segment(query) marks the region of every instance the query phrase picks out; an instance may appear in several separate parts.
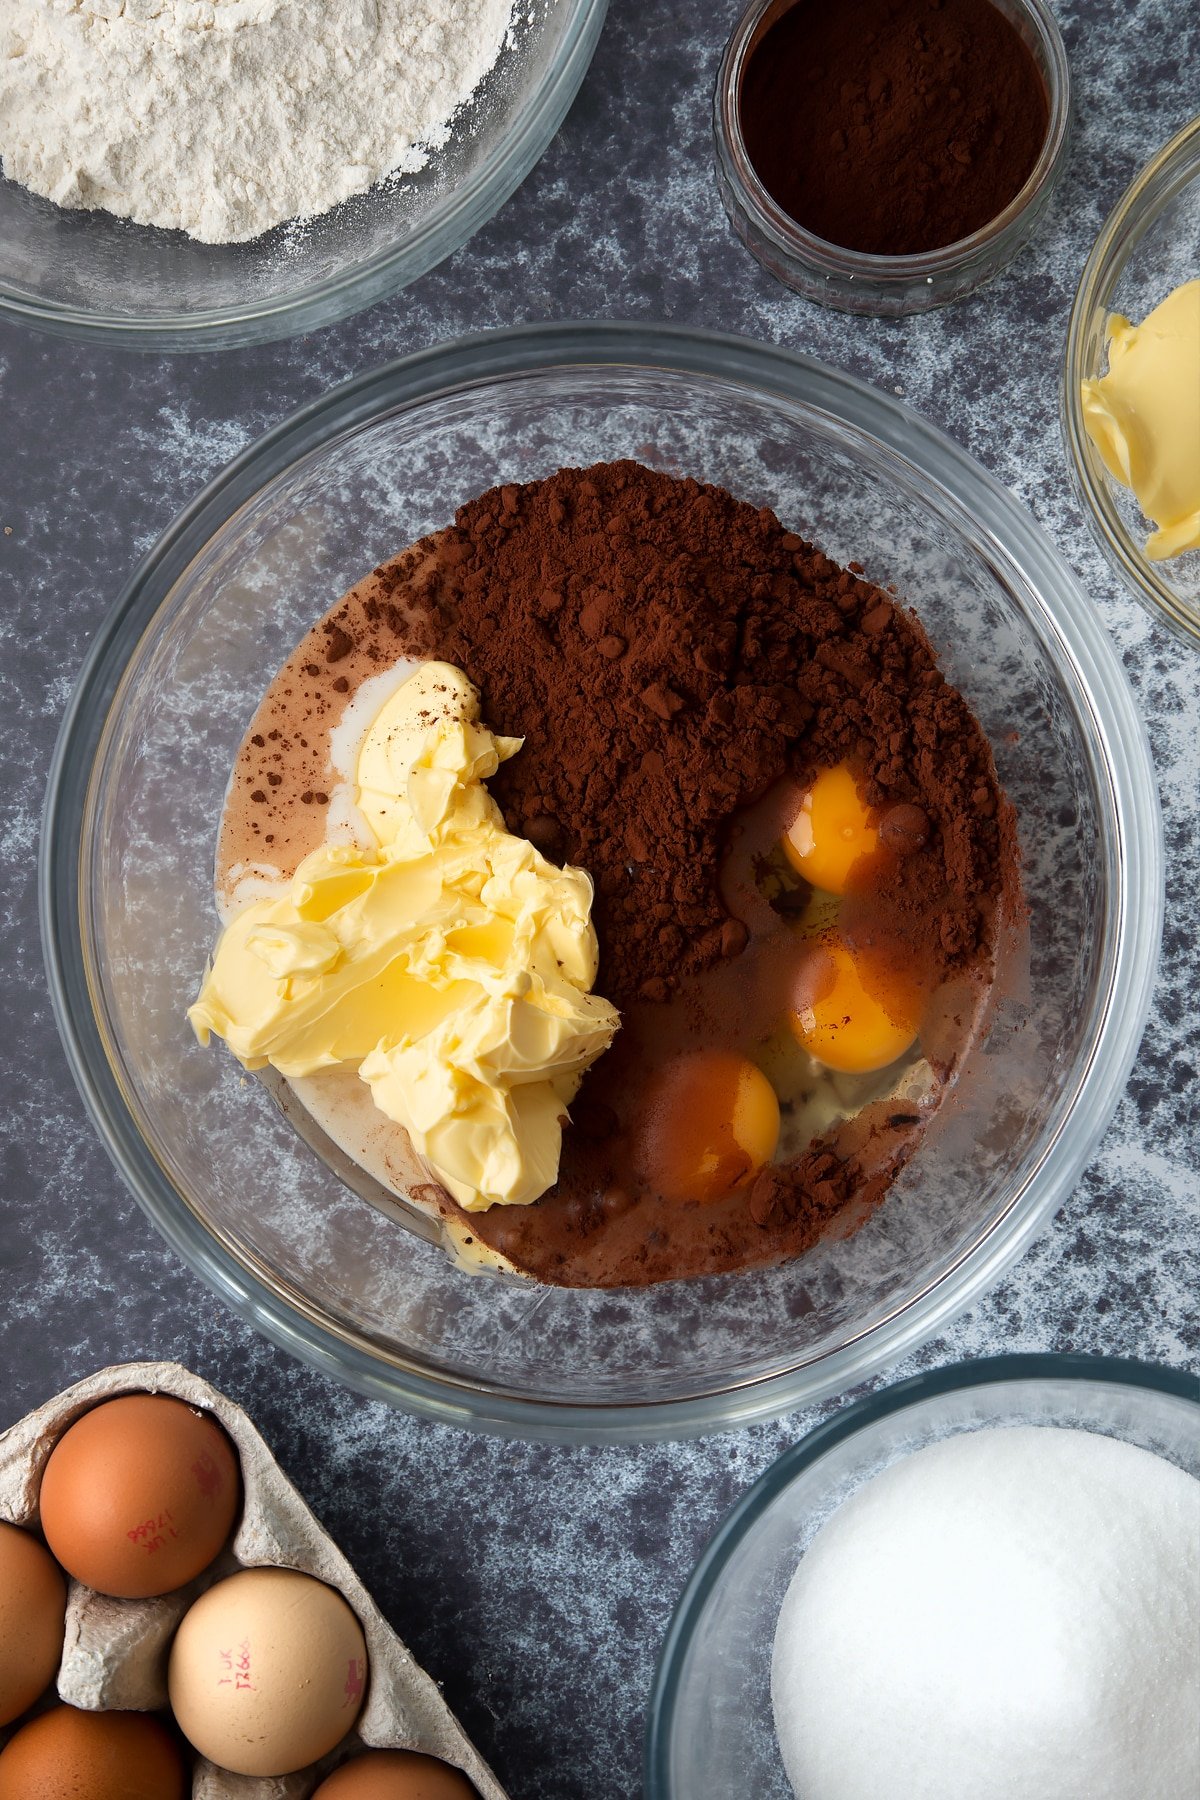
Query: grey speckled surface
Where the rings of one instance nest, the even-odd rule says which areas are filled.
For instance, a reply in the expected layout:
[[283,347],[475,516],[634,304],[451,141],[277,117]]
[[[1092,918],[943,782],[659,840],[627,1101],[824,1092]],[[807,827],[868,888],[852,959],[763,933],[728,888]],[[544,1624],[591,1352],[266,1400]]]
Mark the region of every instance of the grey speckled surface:
[[958,437],[1026,501],[1078,571],[1115,639],[1151,732],[1167,823],[1169,919],[1153,1015],[1127,1092],[1092,1167],[1048,1233],[1006,1282],[911,1366],[1004,1349],[1080,1348],[1196,1365],[1197,1108],[1200,660],[1153,627],[1100,562],[1067,485],[1056,423],[1055,382],[1069,299],[1094,231],[1138,165],[1187,118],[1186,72],[1200,61],[1200,18],[1189,0],[1077,0],[1059,6],[1077,85],[1077,132],[1056,208],[1018,263],[978,297],[920,321],[891,324],[841,318],[788,296],[728,233],[712,180],[708,119],[712,77],[735,8],[729,0],[682,26],[683,7],[615,0],[598,58],[560,137],[518,195],[471,245],[408,292],[347,324],[284,346],[203,359],[160,359],[75,348],[9,328],[0,329],[0,577],[5,695],[0,715],[3,916],[4,1182],[0,1259],[0,1425],[96,1365],[137,1356],[178,1357],[245,1405],[419,1657],[428,1665],[518,1800],[637,1794],[644,1704],[660,1634],[696,1553],[730,1501],[815,1415],[692,1444],[605,1451],[546,1448],[470,1437],[389,1414],[291,1362],[230,1317],[161,1245],[110,1168],[72,1087],[49,1012],[36,927],[35,861],[41,793],[58,719],[93,631],[136,558],[227,457],[298,404],[375,362],[471,329],[552,315],[669,316],[800,346],[898,393]]

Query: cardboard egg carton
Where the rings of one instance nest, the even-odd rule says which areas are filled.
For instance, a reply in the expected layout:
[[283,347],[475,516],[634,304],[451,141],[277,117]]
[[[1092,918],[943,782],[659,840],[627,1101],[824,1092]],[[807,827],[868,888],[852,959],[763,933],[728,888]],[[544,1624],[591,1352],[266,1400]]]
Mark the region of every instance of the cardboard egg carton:
[[[407,1748],[435,1756],[465,1772],[483,1800],[508,1800],[502,1788],[461,1728],[432,1679],[421,1669],[379,1611],[354,1570],[308,1508],[245,1413],[207,1383],[178,1364],[136,1363],[105,1369],[72,1386],[0,1435],[0,1519],[22,1526],[37,1526],[42,1472],[55,1443],[78,1417],[103,1401],[134,1391],[172,1395],[215,1416],[239,1452],[244,1492],[243,1511],[231,1541],[211,1567],[187,1587],[160,1598],[127,1601],[102,1595],[70,1579],[64,1649],[57,1684],[60,1699],[84,1710],[167,1710],[167,1665],[171,1639],[184,1613],[204,1589],[240,1568],[273,1565],[304,1571],[340,1591],[359,1618],[370,1658],[367,1698],[354,1730],[323,1762],[287,1777],[263,1778],[234,1775],[197,1756],[194,1763],[192,1800],[307,1800],[321,1779],[357,1748]],[[1,1747],[14,1728],[0,1732]]]

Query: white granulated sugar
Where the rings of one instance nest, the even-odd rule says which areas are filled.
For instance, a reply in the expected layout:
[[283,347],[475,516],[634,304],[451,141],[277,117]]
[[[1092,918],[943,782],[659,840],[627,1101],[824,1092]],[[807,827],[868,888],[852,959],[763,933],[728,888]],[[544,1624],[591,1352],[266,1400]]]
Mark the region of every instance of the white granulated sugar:
[[0,7],[0,158],[5,176],[68,208],[102,209],[144,224],[176,228],[212,244],[247,240],[286,220],[315,216],[391,174],[415,171],[448,136],[453,115],[496,61],[510,23],[513,0],[4,0]]
[[776,1727],[787,1774],[800,1800],[1194,1800],[1200,1792],[1200,1482],[1160,1457],[1103,1436],[1051,1427],[964,1432],[903,1458],[866,1485],[819,1530],[789,1587],[775,1637],[772,1682]]

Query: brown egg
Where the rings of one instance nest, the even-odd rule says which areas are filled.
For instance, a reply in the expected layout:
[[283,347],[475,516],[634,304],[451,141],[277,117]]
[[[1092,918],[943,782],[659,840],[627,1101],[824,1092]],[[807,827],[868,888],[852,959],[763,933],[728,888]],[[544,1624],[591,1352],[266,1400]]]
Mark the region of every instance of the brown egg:
[[463,1772],[434,1757],[424,1757],[415,1750],[367,1750],[364,1755],[344,1764],[320,1784],[312,1800],[480,1800]]
[[317,1788],[311,1800],[478,1800],[476,1789],[460,1771],[436,1758],[406,1750],[372,1750],[357,1757],[340,1767]]
[[0,1726],[9,1723],[32,1705],[54,1679],[63,1651],[66,1580],[45,1547],[31,1533],[0,1521]]
[[133,1394],[104,1403],[81,1417],[58,1441],[45,1467],[40,1497],[41,1523],[52,1552],[73,1577],[103,1593],[127,1599],[162,1595],[189,1582],[206,1568],[227,1542],[240,1504],[241,1486],[237,1454],[218,1423],[181,1401],[165,1395]]
[[0,1800],[138,1800],[185,1800],[191,1785],[182,1754],[166,1727],[153,1716],[131,1712],[88,1712],[61,1705],[26,1724],[0,1753]]
[[360,1624],[346,1600],[332,1588],[303,1573],[278,1567],[244,1570],[208,1589],[185,1614],[171,1648],[168,1679],[171,1706],[180,1727],[194,1747],[222,1767],[239,1774],[278,1776],[303,1768],[332,1750],[353,1726],[363,1703],[367,1671],[366,1648]]

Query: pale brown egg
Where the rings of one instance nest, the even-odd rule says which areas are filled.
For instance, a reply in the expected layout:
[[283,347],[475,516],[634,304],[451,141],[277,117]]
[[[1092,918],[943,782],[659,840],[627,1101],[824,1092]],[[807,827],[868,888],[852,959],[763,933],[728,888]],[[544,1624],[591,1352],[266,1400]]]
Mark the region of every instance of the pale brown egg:
[[242,1499],[238,1456],[222,1428],[207,1415],[168,1395],[132,1394],[104,1403],[81,1417],[58,1441],[45,1467],[40,1497],[41,1523],[52,1552],[73,1577],[99,1591],[126,1599],[162,1595],[191,1581],[216,1557],[230,1535]]
[[342,1765],[317,1788],[311,1800],[478,1800],[477,1791],[460,1771],[436,1758],[405,1750],[371,1750]]
[[134,1800],[185,1800],[191,1789],[183,1755],[166,1726],[150,1715],[131,1712],[88,1712],[61,1705],[27,1723],[0,1753],[0,1800]]
[[241,1571],[207,1590],[184,1616],[172,1645],[168,1677],[171,1706],[180,1727],[193,1746],[222,1767],[240,1774],[278,1776],[303,1768],[332,1750],[353,1726],[363,1703],[367,1673],[366,1647],[359,1621],[343,1597],[324,1583],[292,1569],[260,1568]]
[[44,1546],[29,1532],[0,1521],[0,1727],[21,1715],[46,1689],[56,1675],[63,1647],[66,1586],[64,1576]]

